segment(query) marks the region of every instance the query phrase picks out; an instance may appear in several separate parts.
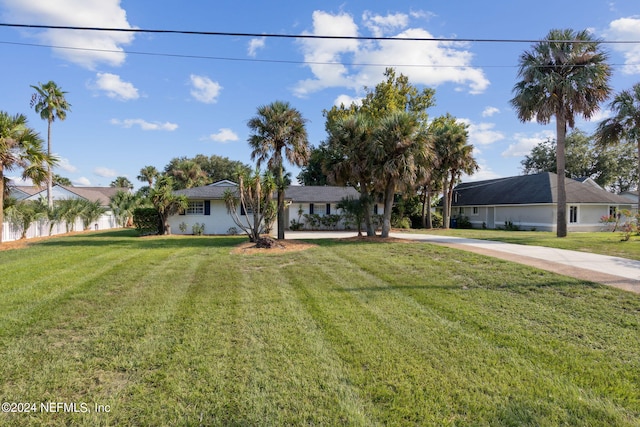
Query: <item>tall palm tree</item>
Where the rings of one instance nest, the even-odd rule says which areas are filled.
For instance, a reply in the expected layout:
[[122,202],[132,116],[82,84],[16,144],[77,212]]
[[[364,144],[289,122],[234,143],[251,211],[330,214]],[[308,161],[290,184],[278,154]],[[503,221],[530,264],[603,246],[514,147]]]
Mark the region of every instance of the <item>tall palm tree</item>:
[[611,70],[607,62],[607,55],[601,48],[601,44],[586,30],[578,32],[567,30],[551,30],[545,39],[535,44],[530,51],[525,51],[520,57],[518,74],[521,79],[514,87],[515,96],[510,102],[515,109],[519,119],[524,122],[534,119],[540,124],[548,124],[553,116],[556,120],[557,162],[557,237],[565,237],[567,232],[565,177],[565,139],[568,126],[573,128],[575,124],[575,115],[580,114],[587,120],[599,109],[599,103],[607,99],[611,91],[609,84]]
[[149,187],[152,187],[154,179],[158,177],[159,173],[157,169],[153,166],[146,166],[140,169],[140,174],[136,177],[139,181],[148,183]]
[[437,118],[430,124],[429,131],[434,144],[439,166],[439,171],[436,175],[442,179],[443,203],[443,227],[448,229],[451,215],[451,208],[453,191],[453,187],[460,178],[462,173],[472,173],[479,168],[473,156],[473,146],[468,144],[468,136],[467,125],[461,122],[457,121],[455,117],[448,114]]
[[327,119],[327,126],[328,138],[327,151],[329,158],[328,164],[324,165],[330,182],[342,185],[351,185],[360,192],[360,200],[364,214],[364,219],[367,236],[375,236],[375,230],[371,216],[371,207],[375,192],[374,179],[368,157],[368,151],[372,143],[375,126],[369,115],[359,111],[349,115],[338,112],[338,114],[329,113]]
[[286,188],[284,177],[283,152],[288,162],[297,166],[302,166],[308,161],[310,153],[305,125],[306,121],[298,110],[290,106],[288,102],[276,101],[268,105],[260,106],[257,110],[257,115],[248,121],[248,127],[254,132],[249,138],[249,144],[252,149],[251,160],[257,160],[258,169],[266,160],[268,169],[272,171],[277,185],[278,200],[277,204],[278,212],[278,239],[284,239],[285,222],[284,201],[284,192]]
[[373,143],[370,148],[370,163],[378,182],[378,189],[384,193],[384,207],[381,237],[388,237],[391,226],[391,213],[395,194],[398,189],[412,188],[427,174],[432,156],[432,149],[427,143],[427,139],[415,114],[402,110],[389,113],[382,118],[374,134]]
[[[640,177],[640,83],[636,83],[630,90],[625,90],[616,95],[610,105],[611,112],[614,112],[614,116],[604,120],[599,124],[595,134],[596,141],[599,145],[604,146],[616,144],[624,139],[636,143],[638,152],[638,172]],[[640,187],[638,193],[638,208],[640,211]]]
[[48,167],[55,163],[55,159],[44,152],[40,136],[28,126],[26,117],[22,115],[10,116],[7,112],[0,111],[0,243],[2,239],[3,205],[6,190],[5,186],[6,180],[5,172],[18,168],[23,168],[23,178],[30,178],[37,185],[45,181]]
[[[40,83],[37,85],[30,86],[36,91],[32,96],[31,103],[31,107],[35,107],[36,113],[39,113],[42,119],[48,121],[47,138],[47,154],[51,157],[51,125],[56,118],[62,121],[66,119],[67,112],[70,111],[70,105],[65,98],[66,92],[62,91],[55,82],[50,81],[44,84]],[[52,191],[53,179],[51,165],[48,165],[47,176],[47,201],[49,208],[53,207]]]

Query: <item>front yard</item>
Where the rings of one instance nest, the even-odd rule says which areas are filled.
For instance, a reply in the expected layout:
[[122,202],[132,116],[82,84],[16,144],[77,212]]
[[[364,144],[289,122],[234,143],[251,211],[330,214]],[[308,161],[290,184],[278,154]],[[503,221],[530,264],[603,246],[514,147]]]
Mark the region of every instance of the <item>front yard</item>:
[[[454,425],[638,425],[640,407],[640,298],[633,294],[474,254],[426,244],[319,240],[315,249],[275,254],[237,254],[232,249],[246,239],[238,237],[170,237],[136,238],[128,230],[55,238],[18,250],[0,251],[0,397],[3,402],[37,403],[37,412],[0,414],[0,424],[23,425]],[[58,412],[44,411],[53,404],[66,403]]]

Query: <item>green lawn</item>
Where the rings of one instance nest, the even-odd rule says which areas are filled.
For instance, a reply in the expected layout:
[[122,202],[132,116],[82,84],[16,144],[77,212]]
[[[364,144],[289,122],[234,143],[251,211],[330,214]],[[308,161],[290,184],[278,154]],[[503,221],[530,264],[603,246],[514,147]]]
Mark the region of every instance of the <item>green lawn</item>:
[[[288,425],[365,426],[386,425],[639,426],[640,417],[640,296],[453,249],[418,243],[401,243],[318,241],[319,246],[299,253],[239,255],[229,253],[242,237],[181,237],[137,238],[127,231],[58,237],[20,250],[0,251],[0,401],[37,403],[38,413],[0,414],[0,425]],[[43,413],[40,404],[76,403],[78,412]],[[96,413],[97,404],[110,411]]]
[[557,238],[554,232],[526,231],[485,230],[475,229],[451,229],[447,230],[437,229],[431,231],[421,230],[412,230],[407,232],[416,233],[429,233],[471,238],[493,240],[511,243],[542,246],[589,252],[632,259],[640,260],[640,237],[633,235],[629,241],[621,241],[622,232],[570,232],[566,238]]

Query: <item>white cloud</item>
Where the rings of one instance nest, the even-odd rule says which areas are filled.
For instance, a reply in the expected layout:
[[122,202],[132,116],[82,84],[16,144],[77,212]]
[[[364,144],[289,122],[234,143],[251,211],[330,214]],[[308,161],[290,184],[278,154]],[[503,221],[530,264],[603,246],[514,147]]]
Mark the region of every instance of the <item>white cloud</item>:
[[126,120],[111,119],[111,124],[123,127],[124,128],[130,128],[135,125],[139,126],[142,130],[147,131],[152,130],[169,131],[173,131],[177,129],[178,125],[173,123],[167,122],[162,123],[158,122],[149,122],[142,119],[124,119]]
[[348,108],[353,102],[357,105],[362,105],[362,100],[364,100],[360,97],[352,97],[348,95],[344,94],[339,96],[338,96],[334,102],[335,106],[339,107],[343,105]]
[[116,177],[119,175],[118,174],[115,170],[104,167],[96,167],[93,171],[94,174],[98,176],[108,178]]
[[555,138],[555,133],[552,131],[543,131],[532,135],[528,135],[520,133],[514,134],[513,139],[517,141],[509,145],[507,149],[502,154],[503,157],[522,157],[528,155],[534,147],[550,138]]
[[[460,42],[441,42],[399,41],[390,40],[374,41],[319,39],[305,39],[300,42],[305,59],[314,77],[298,82],[294,90],[295,96],[304,97],[323,89],[333,87],[345,87],[357,90],[363,86],[373,87],[379,82],[383,71],[379,66],[359,66],[351,68],[343,64],[350,62],[358,64],[394,64],[397,72],[407,75],[413,84],[420,84],[432,86],[448,83],[457,84],[460,90],[466,90],[473,94],[483,93],[490,83],[481,69],[471,67],[472,54],[468,49],[468,44]],[[352,16],[344,13],[334,15],[321,11],[314,11],[313,16],[313,31],[307,34],[326,35],[357,36],[359,28]],[[397,30],[406,25],[399,15],[380,17],[365,14],[365,26],[374,31],[383,31],[380,25],[385,24],[384,31]],[[396,38],[434,38],[432,34],[422,28],[407,28],[393,36]]]
[[484,160],[479,159],[477,160],[479,168],[473,175],[465,175],[462,179],[463,181],[468,182],[479,181],[499,178],[502,176],[495,172],[494,172],[492,168],[486,164]]
[[482,117],[490,117],[500,112],[500,111],[498,108],[490,106],[488,106],[483,110],[482,115]]
[[502,132],[494,130],[495,124],[483,122],[481,123],[474,123],[467,119],[460,119],[458,120],[468,125],[469,138],[469,142],[475,146],[480,145],[489,145],[505,138],[505,136]]
[[248,48],[248,55],[252,57],[256,57],[257,50],[264,48],[266,41],[266,37],[261,37],[263,38],[254,38],[250,40]]
[[232,130],[228,128],[221,128],[218,132],[213,134],[209,135],[207,139],[211,140],[216,142],[225,143],[233,141],[237,141],[239,138],[237,134]]
[[[131,29],[132,27],[127,20],[126,11],[120,6],[121,0],[59,0],[53,1],[31,0],[4,0],[5,19],[16,22],[24,22],[58,26],[103,27]],[[40,42],[55,46],[66,47],[73,49],[64,49],[54,48],[56,54],[66,59],[89,69],[94,69],[97,64],[103,63],[112,66],[120,66],[124,61],[126,56],[122,47],[132,42],[134,38],[133,33],[121,32],[116,32],[68,30],[57,30],[51,29],[32,33]]]
[[88,178],[84,177],[80,177],[80,178],[73,180],[72,181],[75,186],[91,186],[91,182]]
[[97,78],[95,83],[95,87],[100,90],[105,91],[108,97],[125,101],[138,99],[139,97],[138,89],[131,83],[122,81],[119,75],[108,73],[97,73]]
[[215,82],[205,76],[200,76],[192,74],[190,80],[192,87],[190,94],[197,100],[204,103],[208,103],[208,104],[217,102],[217,98],[222,90],[222,86],[217,82]]
[[71,164],[67,158],[59,158],[59,162],[55,167],[61,169],[66,172],[73,173],[77,171],[77,168]]
[[[640,17],[630,17],[628,18],[621,18],[613,21],[609,24],[609,28],[606,32],[606,37],[614,40],[623,41],[640,40]],[[640,74],[640,44],[634,43],[632,44],[616,44],[612,47],[624,54],[626,66],[622,68],[625,74]]]
[[400,13],[394,14],[389,14],[385,16],[379,15],[375,15],[368,11],[365,11],[362,17],[364,24],[372,33],[376,37],[381,37],[391,33],[397,30],[406,28],[409,22],[409,18],[408,15]]

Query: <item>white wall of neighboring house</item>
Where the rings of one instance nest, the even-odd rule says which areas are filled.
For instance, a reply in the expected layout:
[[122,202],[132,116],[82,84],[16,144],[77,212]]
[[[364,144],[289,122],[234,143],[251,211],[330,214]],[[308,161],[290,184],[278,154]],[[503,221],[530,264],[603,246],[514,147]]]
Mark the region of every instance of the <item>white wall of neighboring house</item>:
[[[27,239],[39,237],[53,236],[66,233],[73,228],[74,231],[81,231],[85,228],[81,219],[77,219],[72,227],[67,227],[66,222],[55,222],[52,226],[48,220],[41,220],[33,223],[28,229],[26,235]],[[104,230],[118,227],[115,217],[110,212],[104,214],[90,225],[89,230]],[[2,242],[6,242],[20,240],[22,233],[22,229],[14,227],[10,222],[3,222]]]
[[[474,214],[474,207],[467,206],[460,208],[454,208],[453,215],[462,215],[468,217],[474,228],[482,228],[484,223],[489,229],[493,223],[496,228],[504,228],[505,222],[509,222],[523,230],[535,229],[539,231],[556,231],[557,211],[555,206],[545,205],[496,206],[478,206]],[[587,231],[602,231],[606,226],[599,220],[604,216],[609,215],[611,208],[615,207],[618,212],[624,209],[630,209],[631,205],[582,204],[573,204],[569,203],[567,209],[568,232]],[[570,211],[572,206],[577,209],[576,222],[571,222]]]

